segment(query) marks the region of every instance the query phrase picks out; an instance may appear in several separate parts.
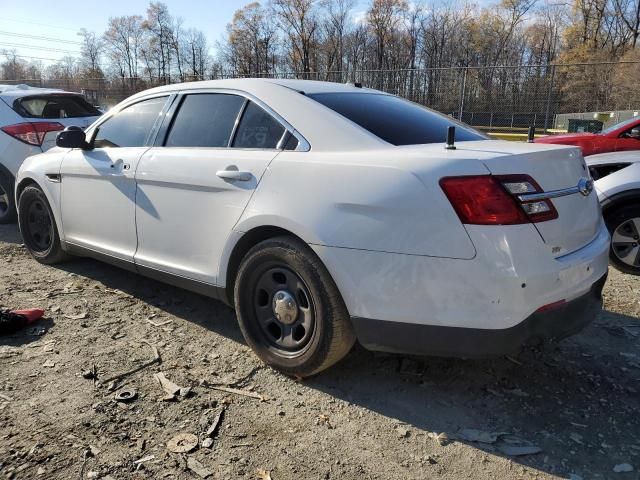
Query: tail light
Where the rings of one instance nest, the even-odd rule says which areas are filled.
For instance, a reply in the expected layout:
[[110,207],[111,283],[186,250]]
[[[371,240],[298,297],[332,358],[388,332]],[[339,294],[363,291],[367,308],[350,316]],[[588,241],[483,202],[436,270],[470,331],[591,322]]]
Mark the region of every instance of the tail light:
[[37,146],[41,146],[47,133],[54,131],[59,131],[65,129],[62,124],[55,122],[37,122],[33,123],[23,123],[11,125],[0,128],[5,133],[27,144]]
[[565,299],[560,300],[543,306],[538,309],[537,309],[535,313],[545,313],[551,311],[556,310],[562,307],[567,303]]
[[520,202],[516,196],[526,193],[543,193],[540,187],[529,175],[506,175],[502,176],[483,175],[475,176],[446,177],[440,180],[441,187],[461,220],[465,224],[488,225],[511,225],[545,221],[557,218],[558,214],[550,200],[546,200],[531,202]]

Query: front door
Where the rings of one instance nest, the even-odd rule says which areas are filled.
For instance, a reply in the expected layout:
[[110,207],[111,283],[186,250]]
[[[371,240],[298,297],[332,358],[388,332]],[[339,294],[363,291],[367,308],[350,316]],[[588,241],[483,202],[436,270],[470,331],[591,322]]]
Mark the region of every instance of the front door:
[[186,95],[183,99],[163,146],[154,147],[143,156],[136,175],[138,185],[136,218],[139,244],[135,259],[137,265],[158,270],[208,284],[216,284],[220,256],[231,231],[243,212],[268,165],[279,152],[276,148],[285,131],[284,127],[260,107],[240,96],[225,94],[207,93]]
[[640,150],[640,125],[637,125],[631,128],[630,128],[619,136],[616,140],[615,150],[619,151]]
[[137,237],[135,223],[135,196],[136,192],[135,173],[140,158],[148,149],[149,136],[168,97],[164,96],[138,102],[110,116],[88,134],[93,148],[85,150],[76,149],[66,155],[61,166],[61,203],[62,225],[66,242],[123,260],[132,262],[137,245]]

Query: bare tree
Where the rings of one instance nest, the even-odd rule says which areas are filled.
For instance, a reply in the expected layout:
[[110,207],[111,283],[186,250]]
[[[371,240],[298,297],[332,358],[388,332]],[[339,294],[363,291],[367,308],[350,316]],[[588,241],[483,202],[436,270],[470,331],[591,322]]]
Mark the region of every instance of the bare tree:
[[89,78],[103,78],[103,73],[100,64],[100,60],[104,46],[103,40],[93,32],[90,32],[83,28],[78,34],[82,36],[81,55],[80,60],[83,70],[83,74]]
[[207,69],[209,61],[209,55],[206,36],[200,30],[190,29],[186,33],[186,52],[185,59],[188,70],[189,68],[191,80],[203,80]]
[[147,10],[147,15],[142,24],[143,29],[147,32],[143,48],[148,70],[151,70],[152,66],[157,69],[158,77],[164,83],[168,83],[170,79],[172,54],[173,50],[173,19],[169,12],[167,5],[161,2],[151,2]]
[[279,20],[280,26],[288,41],[289,50],[288,55],[292,66],[295,70],[299,70],[307,74],[312,71],[311,62],[312,50],[315,45],[315,37],[318,25],[315,2],[312,0],[272,0],[272,6]]
[[142,23],[142,17],[137,15],[132,16],[114,17],[109,19],[108,27],[103,36],[106,49],[112,67],[122,79],[123,84],[128,77],[129,86],[134,87],[139,74],[140,51],[141,47],[143,34]]

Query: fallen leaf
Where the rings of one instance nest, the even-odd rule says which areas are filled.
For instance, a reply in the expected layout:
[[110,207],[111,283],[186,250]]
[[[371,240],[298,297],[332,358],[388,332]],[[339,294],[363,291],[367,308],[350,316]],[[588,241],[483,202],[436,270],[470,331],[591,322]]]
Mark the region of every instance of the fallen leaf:
[[174,453],[187,453],[193,450],[197,447],[198,443],[198,436],[188,433],[182,433],[173,437],[167,444],[167,449]]
[[207,478],[213,475],[213,472],[202,464],[201,462],[192,457],[187,457],[187,468],[189,469],[202,478]]
[[269,471],[261,469],[258,469],[257,472],[257,479],[260,480],[272,480],[272,478]]

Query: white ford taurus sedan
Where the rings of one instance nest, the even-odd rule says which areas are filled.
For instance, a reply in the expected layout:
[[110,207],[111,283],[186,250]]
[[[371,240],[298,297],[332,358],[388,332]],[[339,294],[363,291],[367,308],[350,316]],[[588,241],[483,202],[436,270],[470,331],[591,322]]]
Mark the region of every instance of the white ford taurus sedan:
[[558,339],[577,332],[596,315],[607,270],[609,238],[589,173],[578,148],[494,141],[451,119],[400,98],[356,85],[263,79],[244,79],[177,84],[145,91],[125,100],[85,131],[70,128],[58,135],[58,148],[26,160],[15,181],[20,225],[26,247],[38,261],[49,264],[65,260],[69,254],[93,257],[234,304],[245,340],[266,363],[290,375],[309,376],[341,360],[357,339],[369,350],[469,357],[508,354],[534,338]]

